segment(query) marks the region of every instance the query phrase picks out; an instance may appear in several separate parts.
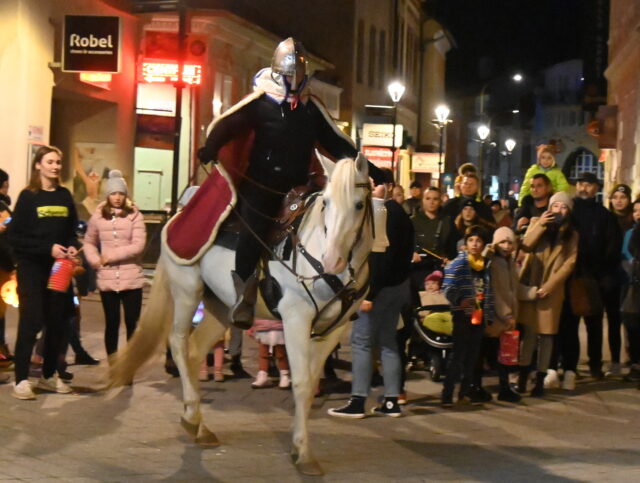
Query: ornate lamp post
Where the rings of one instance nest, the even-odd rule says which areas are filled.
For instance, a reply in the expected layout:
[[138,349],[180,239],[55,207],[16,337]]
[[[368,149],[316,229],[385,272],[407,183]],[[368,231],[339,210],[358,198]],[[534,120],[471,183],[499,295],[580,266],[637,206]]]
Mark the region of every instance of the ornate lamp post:
[[486,124],[482,124],[477,128],[477,132],[479,139],[480,144],[479,163],[479,174],[480,188],[479,186],[480,193],[483,193],[484,175],[484,144],[490,133],[490,129]]
[[436,119],[432,121],[437,128],[439,132],[439,156],[438,161],[439,183],[440,188],[442,188],[443,184],[443,137],[446,126],[451,120],[447,119],[450,113],[450,109],[446,105],[442,104],[435,108]]
[[394,104],[393,119],[392,148],[392,155],[391,166],[394,182],[396,178],[395,167],[396,139],[397,112],[397,108],[400,101],[405,92],[406,88],[402,83],[398,81],[394,81],[388,85],[387,89],[390,96]]
[[507,150],[507,162],[508,172],[507,195],[509,193],[512,180],[511,177],[511,157],[512,153],[515,148],[516,144],[517,144],[515,140],[510,138],[505,141],[505,146]]

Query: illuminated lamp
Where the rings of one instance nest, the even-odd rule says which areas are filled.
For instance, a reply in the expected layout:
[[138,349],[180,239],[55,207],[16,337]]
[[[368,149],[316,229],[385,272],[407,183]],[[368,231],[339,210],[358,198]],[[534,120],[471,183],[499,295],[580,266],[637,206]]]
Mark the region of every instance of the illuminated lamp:
[[8,305],[18,308],[19,306],[19,299],[17,293],[17,283],[16,278],[14,273],[11,278],[11,279],[4,283],[0,289],[0,295],[3,301]]

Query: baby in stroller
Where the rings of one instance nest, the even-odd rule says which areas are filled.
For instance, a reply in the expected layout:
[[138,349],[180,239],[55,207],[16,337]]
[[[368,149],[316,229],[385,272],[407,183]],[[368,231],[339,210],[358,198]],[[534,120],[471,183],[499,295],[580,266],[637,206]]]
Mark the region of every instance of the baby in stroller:
[[425,278],[425,290],[419,292],[421,306],[416,309],[416,316],[414,320],[414,325],[416,333],[422,342],[426,343],[426,353],[432,380],[438,383],[446,371],[446,365],[449,353],[453,345],[453,322],[449,302],[441,290],[443,275],[442,271],[436,270]]

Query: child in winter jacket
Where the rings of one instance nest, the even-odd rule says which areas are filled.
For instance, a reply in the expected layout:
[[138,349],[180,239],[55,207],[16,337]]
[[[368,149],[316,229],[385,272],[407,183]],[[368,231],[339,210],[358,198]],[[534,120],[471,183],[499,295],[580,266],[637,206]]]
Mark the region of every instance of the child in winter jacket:
[[553,192],[567,191],[569,188],[569,184],[565,176],[557,165],[555,157],[555,150],[553,146],[549,145],[540,145],[537,149],[537,162],[528,169],[523,180],[517,204],[521,207],[524,197],[530,194],[530,182],[534,175],[541,173],[546,175],[551,180]]
[[128,198],[128,189],[120,171],[112,169],[106,184],[107,199],[99,205],[90,220],[84,242],[84,249],[87,260],[91,266],[97,270],[97,283],[100,293],[106,321],[105,344],[108,356],[117,351],[120,321],[120,306],[123,305],[127,339],[133,335],[141,311],[144,277],[140,260],[146,241],[146,231],[143,216]]
[[464,404],[470,403],[468,393],[479,351],[486,322],[493,318],[493,296],[491,285],[490,269],[486,259],[481,255],[490,235],[483,227],[473,226],[468,228],[464,236],[466,250],[460,251],[459,256],[446,266],[443,288],[445,295],[451,304],[453,316],[453,349],[442,392],[442,407],[452,408],[454,387],[457,380],[461,378],[458,402]]

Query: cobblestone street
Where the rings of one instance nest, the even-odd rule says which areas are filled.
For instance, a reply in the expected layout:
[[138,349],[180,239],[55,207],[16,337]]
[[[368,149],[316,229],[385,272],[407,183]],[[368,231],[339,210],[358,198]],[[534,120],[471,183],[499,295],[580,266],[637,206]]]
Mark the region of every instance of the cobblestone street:
[[[524,399],[524,404],[490,403],[479,409],[445,411],[438,406],[440,386],[430,381],[426,372],[416,371],[409,376],[409,402],[402,419],[370,418],[363,420],[339,420],[326,415],[326,409],[341,404],[348,396],[349,384],[344,383],[323,397],[316,398],[311,421],[312,446],[327,475],[313,481],[421,481],[444,480],[467,481],[636,481],[640,480],[640,430],[639,418],[640,392],[633,385],[614,380],[594,381],[583,377],[573,395],[554,390],[543,400]],[[205,420],[224,445],[205,450],[192,443],[178,423],[182,407],[179,380],[164,373],[161,355],[136,378],[134,386],[107,393],[98,390],[103,368],[72,366],[74,395],[40,394],[36,401],[19,401],[11,397],[10,385],[0,386],[0,432],[4,447],[0,455],[0,479],[8,481],[244,481],[309,481],[314,478],[298,476],[289,458],[292,399],[290,392],[275,389],[251,390],[250,380],[228,380],[223,383],[204,382],[203,409]],[[93,356],[104,359],[102,310],[97,295],[83,301],[83,342]],[[250,372],[256,373],[256,343],[247,337],[243,361]],[[350,353],[346,343],[340,351],[339,377],[348,381],[349,373],[344,370]],[[8,341],[14,342],[17,311],[9,310]],[[382,391],[378,387],[368,402],[371,407]]]

